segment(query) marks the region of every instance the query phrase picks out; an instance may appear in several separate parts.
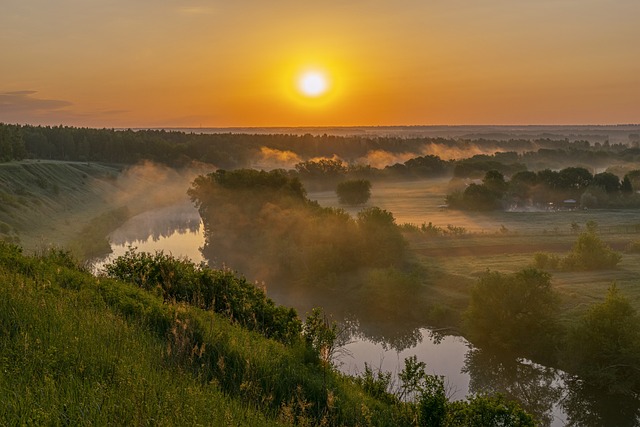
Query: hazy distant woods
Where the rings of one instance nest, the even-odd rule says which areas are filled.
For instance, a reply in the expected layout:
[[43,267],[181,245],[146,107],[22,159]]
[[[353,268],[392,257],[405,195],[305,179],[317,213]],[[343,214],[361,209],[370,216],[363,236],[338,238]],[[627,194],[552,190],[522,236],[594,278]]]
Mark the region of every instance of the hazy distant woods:
[[447,201],[451,207],[468,210],[495,210],[509,208],[523,208],[534,206],[541,208],[566,209],[580,208],[611,208],[640,207],[640,195],[635,192],[640,186],[640,170],[636,169],[630,171],[621,178],[610,172],[602,172],[593,174],[583,167],[570,167],[555,171],[547,169],[536,172],[526,170],[515,172],[508,181],[503,174],[496,170],[487,171],[482,182],[469,183],[465,187],[448,195]]
[[143,160],[149,160],[175,167],[185,167],[195,161],[211,164],[219,168],[230,169],[256,166],[257,158],[265,169],[281,168],[290,169],[295,165],[301,179],[324,178],[362,178],[391,177],[407,179],[424,177],[453,176],[463,178],[482,178],[487,171],[496,170],[508,176],[523,170],[557,169],[578,165],[593,169],[602,169],[614,165],[629,165],[640,161],[640,150],[636,140],[630,139],[630,145],[556,139],[514,140],[419,138],[347,136],[216,134],[200,134],[158,130],[123,130],[30,126],[0,124],[0,160],[7,161],[27,158],[133,164]]

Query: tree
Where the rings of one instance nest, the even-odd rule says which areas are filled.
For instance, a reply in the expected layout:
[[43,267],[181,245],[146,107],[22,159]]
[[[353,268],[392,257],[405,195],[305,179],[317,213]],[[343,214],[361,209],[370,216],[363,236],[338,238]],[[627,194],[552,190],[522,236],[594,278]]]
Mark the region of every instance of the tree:
[[610,287],[604,302],[592,306],[585,314],[577,325],[570,331],[565,354],[565,363],[570,370],[578,375],[587,382],[598,387],[605,388],[612,392],[625,393],[640,393],[640,318],[628,299],[621,295],[615,284]]
[[472,342],[491,348],[505,350],[511,353],[537,357],[548,360],[552,357],[554,345],[559,333],[557,318],[558,299],[551,286],[550,277],[548,273],[532,268],[528,268],[516,273],[508,275],[497,272],[486,272],[471,290],[471,300],[465,315],[465,328]]
[[294,166],[302,179],[334,179],[343,176],[346,172],[346,168],[343,162],[338,159],[322,159],[318,160],[312,160],[299,163]]
[[559,173],[559,184],[560,188],[568,190],[574,190],[581,191],[590,185],[594,177],[587,169],[580,167],[569,167],[561,170]]
[[500,207],[499,198],[495,191],[493,191],[484,185],[470,183],[462,194],[462,207],[469,210],[474,210],[485,211],[498,209]]
[[303,324],[303,334],[307,343],[314,351],[322,362],[327,366],[331,363],[337,349],[338,327],[335,322],[330,322],[326,316],[320,308],[314,308]]
[[529,198],[531,196],[532,188],[538,184],[538,178],[536,173],[531,171],[520,171],[513,175],[509,183],[509,189],[510,193],[517,197],[525,199]]
[[566,270],[573,271],[595,270],[608,269],[614,268],[621,260],[621,255],[613,250],[605,243],[600,239],[596,233],[597,224],[591,221],[586,224],[587,230],[580,234],[572,250],[566,257],[561,260],[561,267]]
[[609,194],[616,193],[620,190],[620,182],[619,177],[612,173],[608,172],[603,172],[595,175],[593,179],[592,185],[596,186],[601,187]]
[[403,237],[399,228],[395,223],[395,219],[392,213],[377,207],[372,207],[363,210],[357,214],[357,223],[363,238],[362,254],[363,258],[367,261],[369,266],[382,267],[393,266],[399,264],[403,258],[406,246],[406,242]]
[[631,182],[633,189],[636,191],[640,190],[640,168],[635,170],[630,171],[624,176],[628,177]]
[[341,182],[337,185],[336,192],[340,204],[353,205],[361,205],[366,203],[369,199],[371,195],[371,183],[367,180],[359,179],[357,180],[350,180]]
[[517,402],[507,400],[501,395],[497,394],[489,395],[473,395],[466,401],[459,401],[451,402],[447,400],[443,376],[426,374],[426,363],[417,361],[416,355],[405,359],[405,367],[398,375],[401,383],[399,399],[411,402],[415,399],[416,403],[410,403],[408,406],[417,410],[417,425],[428,427],[507,426],[511,427],[522,426],[534,426],[534,419]]
[[489,190],[495,193],[496,197],[498,198],[502,197],[507,188],[507,184],[502,173],[496,170],[489,170],[485,175],[483,179],[483,185]]
[[620,188],[621,193],[626,196],[633,194],[634,190],[630,179],[628,175],[625,175],[621,183]]

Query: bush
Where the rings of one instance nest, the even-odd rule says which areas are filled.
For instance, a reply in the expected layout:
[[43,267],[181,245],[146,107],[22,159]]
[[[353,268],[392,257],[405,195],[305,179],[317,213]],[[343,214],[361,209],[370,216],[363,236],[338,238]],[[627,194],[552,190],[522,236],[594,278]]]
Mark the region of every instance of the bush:
[[626,246],[625,251],[625,252],[630,253],[640,253],[640,240],[636,240],[631,242]]
[[568,271],[598,270],[615,268],[621,260],[621,254],[614,251],[599,238],[593,230],[581,233],[571,252],[566,257],[561,260],[560,265],[561,269]]
[[336,192],[340,204],[351,205],[361,205],[366,203],[369,199],[371,195],[371,181],[359,179],[360,180],[350,180],[341,182],[337,185]]
[[640,372],[638,368],[640,364],[640,318],[628,299],[621,295],[614,284],[610,289],[604,302],[592,306],[573,329],[569,333],[565,356],[565,362],[569,369],[588,383],[597,387],[604,388],[615,393],[640,393]]
[[539,269],[548,270],[553,270],[557,269],[560,263],[560,257],[554,254],[547,253],[543,252],[536,252],[534,255],[534,266]]
[[213,270],[203,266],[197,266],[189,261],[175,258],[158,251],[155,255],[140,253],[131,250],[104,267],[110,277],[130,282],[146,290],[159,293],[167,301],[185,302],[200,308],[214,311],[225,315],[234,321],[249,329],[259,331],[266,336],[288,343],[301,332],[301,324],[294,309],[276,305],[271,299],[267,298],[264,292],[242,278],[237,277],[229,271]]
[[491,348],[506,350],[515,354],[548,358],[559,334],[557,319],[558,299],[551,286],[549,273],[530,268],[510,275],[506,275],[498,272],[487,272],[471,290],[471,300],[465,315],[465,328],[472,342]]

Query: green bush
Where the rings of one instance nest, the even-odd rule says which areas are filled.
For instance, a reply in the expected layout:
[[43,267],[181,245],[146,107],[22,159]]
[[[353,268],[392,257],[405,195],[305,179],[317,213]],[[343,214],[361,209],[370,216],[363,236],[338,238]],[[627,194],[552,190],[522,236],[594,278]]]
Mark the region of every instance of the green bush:
[[506,350],[517,355],[532,356],[544,359],[552,357],[560,332],[557,320],[558,298],[551,286],[549,273],[531,268],[512,274],[504,274],[497,272],[487,272],[472,288],[469,306],[465,314],[465,328],[471,341],[483,347]]
[[594,231],[588,231],[580,234],[571,252],[564,258],[560,261],[560,268],[567,271],[601,270],[615,268],[621,260],[621,254],[614,251],[599,238]]
[[606,389],[614,393],[636,394],[640,392],[640,372],[638,368],[640,364],[640,317],[627,298],[620,293],[614,284],[610,289],[604,302],[592,306],[584,315],[577,325],[570,330],[564,356],[564,362],[569,369],[589,384]]
[[214,311],[223,315],[249,329],[259,331],[268,337],[288,342],[299,336],[301,325],[294,309],[278,306],[254,285],[228,271],[210,269],[204,266],[198,266],[187,260],[175,258],[160,252],[154,254],[138,253],[130,249],[125,255],[119,257],[105,267],[106,273],[111,277],[133,283],[147,291],[156,292],[167,301],[185,302],[200,308]]
[[340,204],[351,205],[361,205],[366,203],[369,199],[371,195],[371,182],[367,180],[358,179],[360,180],[350,180],[341,182],[337,185],[336,192]]
[[558,268],[561,260],[559,256],[553,254],[542,252],[536,252],[534,255],[534,266],[539,269],[546,270],[554,270]]
[[580,234],[571,251],[564,257],[559,257],[558,255],[540,252],[534,253],[534,266],[539,269],[550,270],[581,271],[611,269],[615,268],[622,259],[621,254],[614,251],[599,238],[596,233],[596,226],[593,224],[587,224],[587,231]]
[[626,246],[625,251],[625,252],[630,253],[640,253],[640,240],[636,240],[631,242]]

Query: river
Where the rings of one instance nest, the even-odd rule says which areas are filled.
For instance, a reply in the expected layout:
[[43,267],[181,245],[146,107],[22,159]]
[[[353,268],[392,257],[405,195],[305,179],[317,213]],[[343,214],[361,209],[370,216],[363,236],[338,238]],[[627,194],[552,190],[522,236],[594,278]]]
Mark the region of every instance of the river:
[[[462,399],[469,394],[487,392],[499,392],[518,401],[541,420],[542,425],[557,427],[568,425],[607,425],[634,426],[638,420],[637,402],[612,401],[584,389],[578,381],[566,380],[561,372],[523,360],[504,359],[497,355],[474,348],[461,337],[439,335],[425,328],[404,329],[402,324],[388,325],[389,320],[385,318],[383,330],[389,329],[402,332],[387,336],[382,332],[375,341],[358,332],[358,319],[348,319],[352,329],[349,340],[336,357],[335,362],[339,369],[350,374],[362,373],[366,362],[371,368],[391,372],[394,379],[403,366],[405,358],[414,355],[426,364],[428,373],[444,376],[448,395],[452,399]],[[197,211],[189,203],[164,208],[144,213],[134,217],[110,235],[113,252],[109,259],[96,263],[97,269],[114,257],[122,255],[131,247],[147,252],[163,251],[178,257],[186,257],[197,263],[204,261],[199,249],[204,245],[202,225]],[[453,221],[466,219],[461,215],[440,214],[434,205],[439,200],[432,196],[430,203],[417,204],[417,199],[424,196],[424,186],[416,185],[401,189],[391,186],[386,190],[387,198],[380,193],[372,202],[393,211],[399,222],[421,223],[422,217],[441,222],[441,226]],[[326,191],[308,195],[324,205],[336,205],[335,197]],[[296,307],[289,298],[286,302],[302,313],[306,312],[306,306]],[[332,307],[324,306],[325,312],[332,314]],[[269,295],[279,303],[277,295]]]

